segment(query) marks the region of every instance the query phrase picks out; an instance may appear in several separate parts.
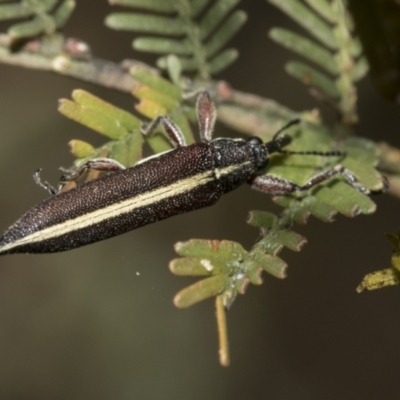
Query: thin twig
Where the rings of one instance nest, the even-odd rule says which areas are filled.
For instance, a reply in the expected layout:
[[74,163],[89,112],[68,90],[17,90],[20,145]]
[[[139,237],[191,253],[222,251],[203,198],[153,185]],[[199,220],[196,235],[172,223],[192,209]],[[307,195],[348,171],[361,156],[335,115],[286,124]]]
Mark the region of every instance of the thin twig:
[[[137,82],[129,72],[127,65],[131,66],[140,62],[133,61],[125,62],[119,64],[91,56],[89,47],[86,44],[75,39],[65,39],[59,35],[49,38],[45,41],[41,41],[36,39],[26,43],[21,50],[14,52],[10,50],[8,37],[5,35],[0,35],[0,62],[6,64],[28,68],[42,70],[51,71],[109,88],[115,89],[127,93],[131,92]],[[145,64],[139,63],[145,67]]]
[[216,297],[216,313],[218,330],[219,340],[219,358],[221,366],[229,366],[230,362],[229,351],[227,328],[225,308],[223,302],[223,297],[224,296],[220,295]]

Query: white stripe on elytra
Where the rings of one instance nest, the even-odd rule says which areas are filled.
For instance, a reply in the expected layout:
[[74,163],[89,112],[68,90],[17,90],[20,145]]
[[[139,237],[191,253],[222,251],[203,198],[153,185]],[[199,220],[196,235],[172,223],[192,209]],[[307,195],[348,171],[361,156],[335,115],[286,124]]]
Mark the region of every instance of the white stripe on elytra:
[[[184,193],[206,184],[214,179],[212,170],[198,174],[189,178],[181,180],[169,185],[136,196],[94,211],[43,229],[38,231],[0,247],[0,253],[8,251],[16,247],[32,243],[35,243],[59,237],[65,234],[98,224],[108,219],[117,217],[135,210]],[[249,161],[242,164],[232,165],[219,170],[220,176],[228,174],[250,163]]]

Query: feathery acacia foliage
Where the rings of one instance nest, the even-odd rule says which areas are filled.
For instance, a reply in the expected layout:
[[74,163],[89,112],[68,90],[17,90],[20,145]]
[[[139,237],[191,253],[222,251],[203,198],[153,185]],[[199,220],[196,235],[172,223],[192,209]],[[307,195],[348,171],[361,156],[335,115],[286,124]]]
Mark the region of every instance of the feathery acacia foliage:
[[[75,90],[72,94],[73,101],[66,99],[60,99],[59,110],[65,116],[98,132],[112,140],[95,149],[91,144],[74,139],[70,144],[72,154],[77,158],[76,165],[80,165],[89,159],[98,157],[102,154],[114,159],[127,167],[131,166],[142,158],[142,149],[145,139],[154,152],[157,153],[169,150],[171,146],[165,135],[161,134],[161,130],[157,130],[156,134],[144,138],[140,131],[142,121],[129,112],[122,110],[83,90]],[[135,106],[136,111],[146,118],[152,119],[160,115],[168,115],[181,129],[188,144],[194,143],[194,139],[187,116],[185,114],[186,110],[181,107],[182,97],[180,89],[164,78],[142,67],[132,67],[131,72],[137,81],[132,94],[140,100]]]
[[[135,12],[116,12],[109,15],[105,22],[110,28],[138,32],[142,32],[152,35],[136,38],[133,42],[133,47],[138,50],[165,55],[158,59],[157,64],[159,68],[167,69],[167,54],[174,54],[179,58],[183,71],[195,71],[204,79],[223,70],[237,58],[238,54],[236,50],[232,48],[223,50],[225,46],[241,27],[246,20],[246,15],[242,10],[231,11],[240,0],[177,0],[173,1],[157,0],[148,1],[138,0],[113,0],[111,4],[127,6],[152,12],[152,14]],[[205,14],[201,15],[206,7]]]
[[5,21],[24,18],[29,18],[29,21],[19,22],[12,25],[7,32],[10,37],[14,39],[19,39],[28,38],[42,34],[49,34],[53,33],[67,22],[75,7],[75,0],[63,0],[59,5],[57,0],[39,0],[33,1],[25,0],[21,0],[5,4],[0,4],[0,21]]
[[368,67],[359,42],[353,35],[353,25],[342,0],[336,0],[329,2],[325,0],[307,0],[309,7],[299,0],[289,0],[285,1],[273,0],[267,0],[272,4],[279,8],[309,33],[316,40],[311,40],[295,32],[281,28],[273,28],[269,33],[270,38],[283,46],[307,59],[324,71],[322,73],[308,64],[297,61],[291,61],[285,65],[286,71],[292,76],[313,88],[315,96],[318,96],[336,108],[342,118],[343,123],[350,124],[357,122],[356,103],[356,90],[354,84],[366,74]]
[[[325,71],[321,73],[307,64],[299,62],[289,62],[285,69],[292,75],[313,88],[319,99],[327,101],[337,109],[341,116],[341,123],[333,129],[325,128],[314,111],[295,112],[273,101],[237,92],[220,95],[217,84],[211,80],[210,76],[223,70],[238,56],[235,49],[224,49],[226,44],[241,27],[247,16],[241,11],[233,11],[239,0],[109,0],[115,5],[131,7],[145,12],[134,11],[113,13],[106,18],[106,24],[111,28],[145,33],[151,36],[137,37],[133,43],[135,49],[162,54],[157,63],[158,67],[167,71],[170,79],[163,78],[157,70],[137,65],[128,70],[135,84],[129,90],[139,101],[134,107],[141,116],[151,119],[166,114],[182,129],[188,145],[195,141],[190,123],[195,121],[193,101],[186,101],[186,90],[210,87],[217,94],[218,121],[250,135],[257,135],[267,142],[279,128],[293,118],[301,118],[301,125],[287,132],[295,139],[288,150],[299,151],[313,150],[322,152],[337,150],[346,151],[346,156],[333,158],[314,156],[274,154],[265,172],[303,184],[318,172],[340,162],[357,176],[361,184],[374,191],[383,189],[382,178],[375,168],[378,164],[379,148],[374,142],[349,135],[349,127],[357,120],[355,83],[368,71],[358,41],[352,37],[352,25],[341,0],[307,0],[309,8],[299,0],[269,1],[281,9],[310,33],[320,44],[290,31],[279,28],[271,29],[270,38],[307,59]],[[171,261],[170,268],[174,274],[203,277],[200,281],[179,292],[174,300],[177,307],[185,308],[210,297],[216,296],[216,300],[221,346],[228,346],[224,308],[231,305],[238,294],[243,294],[249,283],[262,284],[261,272],[265,271],[278,278],[285,278],[287,265],[278,255],[285,248],[298,252],[307,240],[292,229],[294,223],[305,224],[311,215],[325,222],[332,222],[337,213],[350,217],[374,212],[376,206],[371,199],[349,186],[340,176],[323,183],[305,193],[274,197],[274,201],[285,209],[278,216],[265,211],[250,211],[247,223],[260,230],[261,237],[249,251],[237,242],[222,240],[191,240],[175,244],[175,250],[181,257]],[[72,100],[60,99],[59,111],[64,115],[110,139],[98,148],[79,140],[70,141],[71,152],[76,158],[76,166],[94,157],[110,157],[129,167],[142,158],[143,146],[146,141],[155,153],[170,149],[170,144],[160,129],[152,137],[143,137],[140,131],[142,121],[136,116],[82,90],[72,92]],[[32,16],[34,22],[38,15],[47,14],[57,2],[42,0],[26,14],[13,14],[0,6],[0,19]],[[73,7],[73,1],[65,0],[54,10],[53,17],[63,14],[57,21],[64,21]],[[226,365],[229,359],[227,347],[222,350],[221,362]],[[193,81],[181,75],[186,72],[195,72]],[[47,33],[48,29],[36,30],[34,35]],[[27,1],[15,4],[23,5],[31,3]]]
[[64,115],[96,131],[112,140],[96,150],[92,145],[82,141],[74,140],[70,142],[71,152],[83,162],[89,159],[104,156],[115,159],[124,165],[131,166],[141,159],[143,139],[139,130],[140,124],[140,120],[128,112],[120,109],[98,98],[83,90],[75,90],[72,94],[73,101],[65,99],[61,99],[59,105],[59,111]]

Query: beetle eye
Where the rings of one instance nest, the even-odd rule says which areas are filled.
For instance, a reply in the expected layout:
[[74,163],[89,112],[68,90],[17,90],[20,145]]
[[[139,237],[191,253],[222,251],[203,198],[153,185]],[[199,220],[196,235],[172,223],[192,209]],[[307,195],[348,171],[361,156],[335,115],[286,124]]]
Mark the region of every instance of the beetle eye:
[[263,141],[258,137],[254,136],[252,137],[251,137],[247,139],[247,143],[253,146],[258,146],[263,144]]

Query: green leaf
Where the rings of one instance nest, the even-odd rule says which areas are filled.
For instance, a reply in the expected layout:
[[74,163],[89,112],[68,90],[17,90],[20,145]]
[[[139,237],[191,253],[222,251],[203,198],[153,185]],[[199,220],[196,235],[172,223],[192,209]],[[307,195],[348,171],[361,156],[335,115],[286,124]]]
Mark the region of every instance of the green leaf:
[[[224,306],[229,307],[238,293],[244,294],[249,282],[258,285],[262,283],[261,272],[265,270],[281,278],[285,275],[286,264],[279,258],[264,252],[260,246],[249,253],[237,242],[193,239],[187,242],[180,242],[175,245],[176,252],[184,257],[172,260],[169,267],[174,274],[181,276],[212,276],[212,278],[206,278],[183,290],[175,297],[175,303],[180,307],[187,307],[211,296],[222,295]],[[293,248],[298,243],[293,236],[289,239],[289,234],[287,240]]]
[[278,218],[273,214],[269,212],[263,211],[250,211],[248,215],[247,222],[250,225],[254,227],[261,228],[271,229],[272,228],[277,224],[278,220]]
[[172,260],[169,265],[169,268],[172,273],[179,276],[205,276],[224,274],[227,270],[226,260],[219,260],[218,258],[212,257],[209,259],[205,258],[193,257],[183,257]]
[[94,147],[90,144],[86,142],[79,140],[71,140],[69,143],[71,153],[77,158],[85,158],[89,156],[90,154],[94,152]]
[[371,198],[363,194],[357,190],[353,188],[344,181],[340,181],[336,183],[331,187],[337,192],[337,195],[340,195],[346,198],[349,203],[352,201],[355,205],[356,204],[362,214],[373,214],[376,210],[376,205],[371,199]]
[[140,99],[147,99],[152,101],[164,107],[167,111],[167,112],[171,111],[175,109],[179,106],[179,102],[175,99],[156,90],[146,85],[138,84],[133,88],[132,94],[136,97]]
[[[281,241],[276,237],[268,234],[261,240],[256,244],[257,248],[260,248],[261,251],[270,255],[275,256],[283,249],[283,245]],[[274,271],[271,275],[275,275]]]
[[314,196],[318,199],[331,206],[340,213],[347,217],[354,217],[360,213],[360,208],[357,202],[352,198],[348,198],[344,195],[337,195],[336,191],[326,186],[322,185],[316,189]]
[[168,70],[169,76],[172,81],[175,85],[179,87],[181,83],[182,67],[182,65],[178,57],[174,55],[168,55],[166,59],[166,66]]
[[373,166],[377,165],[379,153],[378,149],[377,144],[370,140],[363,138],[353,136],[346,139],[346,145],[345,149],[348,155],[348,157],[356,160],[361,163],[364,163]]
[[367,74],[369,70],[369,66],[367,61],[365,57],[361,57],[356,63],[352,72],[352,78],[353,82],[356,82],[360,80],[367,75]]
[[111,119],[104,115],[84,106],[78,104],[66,99],[61,99],[59,102],[59,106],[58,110],[64,115],[71,119],[88,127],[112,139],[118,139],[128,134],[127,129],[119,124],[119,122]]
[[309,210],[312,215],[324,222],[333,222],[334,218],[338,211],[332,206],[320,200],[314,196],[307,196],[302,202],[308,211]]
[[96,112],[101,114],[111,120],[114,120],[118,124],[130,131],[139,128],[141,124],[139,119],[130,113],[111,104],[97,97],[86,91],[79,89],[72,91],[72,97],[75,102]]
[[217,0],[209,9],[202,19],[200,23],[200,39],[205,40],[211,33],[222,21],[231,10],[238,4],[239,0]]
[[15,24],[8,30],[8,34],[13,38],[17,39],[26,37],[35,36],[43,32],[50,33],[54,32],[56,27],[53,19],[49,16],[42,14],[44,15],[38,15],[28,22],[24,22]]
[[276,236],[277,238],[284,246],[293,251],[300,251],[301,249],[307,242],[306,238],[300,235],[295,232],[290,230],[284,229],[285,230],[280,230],[276,232]]
[[133,165],[142,158],[143,137],[139,130],[141,123],[135,116],[83,90],[74,90],[72,94],[73,101],[65,99],[61,99],[59,105],[59,111],[64,115],[106,136],[112,140],[108,142],[99,148],[94,148],[88,143],[78,140],[74,140],[70,142],[70,146],[72,154],[79,159],[74,162],[77,167],[90,159],[100,157],[108,157],[116,160],[128,168]]
[[[91,159],[101,157],[107,157],[118,161],[126,167],[131,167],[142,158],[143,137],[140,132],[136,131],[116,140],[112,140],[100,147],[94,149],[89,155],[87,152],[74,154],[78,158],[75,162],[75,166],[79,166]],[[76,142],[75,140],[71,142]]]
[[332,53],[314,42],[286,29],[280,28],[272,28],[269,33],[269,37],[279,44],[307,58],[332,74],[336,76],[339,72],[337,65],[333,61],[333,57]]
[[[188,121],[181,106],[181,92],[179,88],[160,76],[142,68],[134,68],[130,71],[139,82],[134,88],[132,93],[142,101],[134,107],[141,113],[149,118],[153,119],[161,115],[168,115],[177,125],[181,130],[187,144],[194,143],[194,138]],[[152,135],[146,137],[147,142],[156,153],[165,151],[171,149],[171,145],[164,131],[160,128]],[[171,56],[173,62],[174,56]]]
[[6,4],[0,5],[0,20],[5,20],[21,18],[27,17],[32,15],[33,13],[32,8],[26,4],[21,2],[20,3],[10,4]]
[[131,73],[137,80],[155,90],[167,96],[179,101],[181,98],[181,92],[179,88],[167,80],[158,75],[150,73],[149,71],[143,68],[137,67],[133,67],[130,71]]
[[301,62],[290,62],[286,64],[285,69],[289,74],[302,82],[307,85],[315,88],[329,97],[335,99],[337,99],[341,96],[334,82],[323,74]]
[[205,47],[206,53],[208,58],[216,54],[237,32],[246,21],[248,16],[242,11],[237,11],[232,14],[214,34],[208,42]]
[[212,277],[204,279],[184,289],[177,294],[174,299],[174,303],[176,307],[181,308],[187,308],[199,302],[208,298],[213,297],[223,292],[229,283],[229,278],[224,275],[217,275]]
[[363,185],[374,191],[378,191],[383,189],[383,180],[381,175],[373,166],[350,157],[347,157],[342,163],[342,165],[352,172]]
[[163,106],[158,103],[146,98],[144,98],[137,104],[135,104],[135,109],[143,115],[149,118],[149,119],[153,119],[161,115],[165,115],[167,114],[167,110]]
[[228,241],[205,240],[199,239],[193,239],[186,242],[180,242],[176,243],[174,247],[176,252],[181,256],[188,257],[200,257],[223,258],[229,258],[233,256],[241,259],[245,257],[247,253],[244,249],[239,243]]
[[244,260],[243,264],[243,268],[244,267],[246,271],[246,275],[250,282],[251,283],[255,285],[261,285],[263,281],[262,282],[261,274],[263,270],[262,264],[254,259],[250,257],[248,257]]
[[112,0],[109,2],[113,5],[117,5],[135,7],[151,11],[170,13],[175,12],[174,6],[172,2],[163,0]]
[[292,217],[294,222],[301,225],[305,225],[308,221],[309,218],[311,214],[311,212],[306,206],[305,208],[301,202],[297,208],[298,209],[293,209],[293,213]]
[[143,135],[138,131],[127,135],[114,142],[110,142],[110,156],[125,166],[130,167],[137,163],[138,161],[142,159]]
[[146,51],[152,53],[164,53],[162,54],[170,53],[178,55],[191,55],[192,51],[190,44],[186,41],[178,40],[155,38],[143,37],[139,37],[133,41],[133,47],[137,50]]
[[112,13],[106,18],[105,23],[110,29],[147,32],[158,34],[172,35],[177,36],[185,34],[185,26],[180,19],[167,17],[136,13],[137,14],[129,13]]
[[191,15],[192,17],[196,17],[203,9],[207,4],[209,0],[191,0]]
[[336,51],[337,45],[331,27],[313,12],[298,0],[287,0],[283,1],[277,0],[267,0],[272,4],[278,8],[286,14],[327,47]]
[[176,57],[179,61],[183,71],[193,71],[197,69],[197,63],[196,59],[192,58],[187,58],[179,57],[174,55],[170,55],[165,57],[162,57],[158,58],[157,62],[157,66],[162,69],[167,69],[168,67],[168,57],[172,56]]
[[231,64],[238,58],[239,54],[237,50],[235,49],[227,49],[222,52],[210,60],[209,70],[212,75],[216,74],[220,72],[226,68]]
[[329,1],[325,0],[305,0],[308,5],[312,8],[326,20],[333,24],[337,22],[337,18],[336,13],[332,12],[332,5]]
[[263,253],[258,251],[253,251],[251,254],[251,258],[258,262],[263,269],[270,274],[278,278],[282,279],[286,277],[286,273],[287,265],[281,258],[268,254]]
[[63,27],[71,15],[75,8],[76,4],[75,0],[64,0],[57,9],[54,14],[54,20],[56,28],[60,28]]
[[[36,11],[42,11],[47,12],[49,11],[57,4],[58,0],[41,0],[38,2],[36,2],[36,7],[37,7]],[[32,1],[31,4],[35,5],[35,1]],[[29,0],[28,0],[28,4],[29,2]]]

